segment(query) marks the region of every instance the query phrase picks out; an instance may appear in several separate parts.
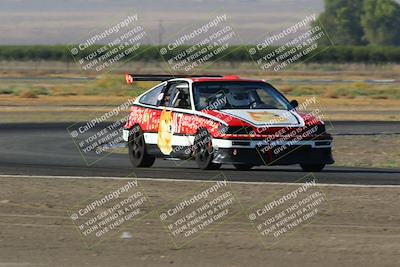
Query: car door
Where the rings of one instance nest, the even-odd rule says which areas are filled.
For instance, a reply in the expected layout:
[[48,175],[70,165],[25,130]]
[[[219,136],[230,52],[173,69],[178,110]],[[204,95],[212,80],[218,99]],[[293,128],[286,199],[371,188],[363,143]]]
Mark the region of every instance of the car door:
[[162,153],[170,156],[175,147],[175,152],[179,152],[180,148],[191,146],[191,139],[187,136],[188,128],[182,126],[183,119],[191,114],[191,105],[189,89],[189,84],[185,81],[173,81],[167,85],[164,94],[161,105],[163,108],[160,118],[158,142],[158,145]]

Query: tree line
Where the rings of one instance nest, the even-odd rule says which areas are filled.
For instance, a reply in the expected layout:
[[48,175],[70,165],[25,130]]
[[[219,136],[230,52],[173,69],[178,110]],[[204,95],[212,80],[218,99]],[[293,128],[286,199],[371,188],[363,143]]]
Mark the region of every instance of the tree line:
[[392,0],[325,0],[325,10],[314,24],[321,23],[329,34],[336,45],[400,45],[400,5],[396,2]]
[[[336,46],[325,47],[321,46],[315,52],[313,57],[308,57],[307,62],[321,63],[400,63],[400,47],[392,46],[378,46],[374,45],[368,46]],[[57,45],[55,46],[0,46],[0,60],[48,60],[68,62],[73,62],[74,59],[68,47],[63,45]],[[218,56],[220,61],[237,62],[248,62],[263,56],[270,51],[274,51],[277,47],[272,46],[262,50],[251,56],[248,51],[252,46],[231,46]],[[134,56],[129,60],[133,62],[138,61],[162,61],[163,59],[159,52],[160,46],[145,45],[136,50]],[[173,52],[169,52],[164,55],[164,59],[171,57],[183,50],[189,48],[188,46],[181,46]],[[93,50],[101,47],[92,46]]]

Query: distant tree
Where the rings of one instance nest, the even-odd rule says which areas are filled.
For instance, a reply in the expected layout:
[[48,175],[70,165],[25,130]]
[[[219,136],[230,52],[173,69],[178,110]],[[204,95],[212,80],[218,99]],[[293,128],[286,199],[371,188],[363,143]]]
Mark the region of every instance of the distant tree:
[[361,18],[361,23],[363,27],[364,31],[364,38],[369,44],[384,45],[400,45],[400,5],[394,1],[390,0],[364,0],[363,11]]
[[[334,43],[338,45],[360,45],[364,44],[363,35],[363,29],[361,23],[361,19],[363,4],[363,0],[325,0],[325,11],[319,15],[319,19],[320,23],[324,26]],[[314,23],[317,24],[318,22]]]

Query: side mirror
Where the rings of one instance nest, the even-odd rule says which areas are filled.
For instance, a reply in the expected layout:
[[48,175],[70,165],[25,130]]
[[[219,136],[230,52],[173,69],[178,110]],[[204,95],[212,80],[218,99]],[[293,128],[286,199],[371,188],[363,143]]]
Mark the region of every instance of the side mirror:
[[292,100],[292,102],[291,100],[289,104],[291,105],[291,109],[296,109],[298,106],[299,105],[297,100]]

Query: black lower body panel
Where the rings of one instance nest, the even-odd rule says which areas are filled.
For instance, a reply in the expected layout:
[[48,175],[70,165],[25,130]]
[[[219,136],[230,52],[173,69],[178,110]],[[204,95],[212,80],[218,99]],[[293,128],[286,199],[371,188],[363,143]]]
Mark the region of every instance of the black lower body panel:
[[275,150],[265,150],[258,148],[231,148],[219,149],[214,152],[214,163],[239,164],[247,164],[256,166],[265,165],[281,165],[304,164],[334,164],[331,148],[313,148],[307,144],[302,146],[293,146]]
[[[327,148],[313,148],[308,145],[301,145],[303,146],[275,147],[274,149],[267,150],[260,148],[218,148],[214,150],[214,163],[229,164],[244,164],[257,166],[266,165],[281,165],[304,164],[316,165],[317,164],[333,164],[334,162],[330,146]],[[173,158],[188,159],[193,158],[193,151],[191,147],[173,147],[173,150],[170,155],[166,155],[162,154],[157,145],[145,145],[148,153],[157,157],[168,158]]]

